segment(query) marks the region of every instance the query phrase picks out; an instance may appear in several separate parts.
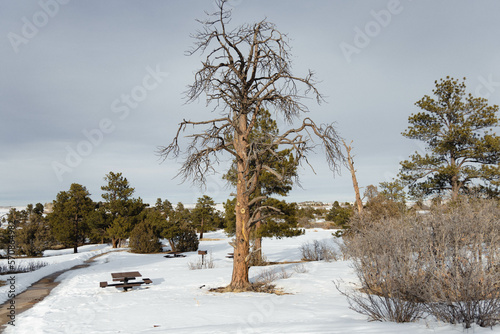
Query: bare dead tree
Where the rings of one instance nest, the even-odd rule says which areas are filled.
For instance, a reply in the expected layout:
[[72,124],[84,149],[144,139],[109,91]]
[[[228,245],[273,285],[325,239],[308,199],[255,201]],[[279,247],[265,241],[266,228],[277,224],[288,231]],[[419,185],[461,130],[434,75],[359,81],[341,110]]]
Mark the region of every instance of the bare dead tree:
[[342,140],[342,142],[345,148],[347,153],[347,157],[346,164],[349,169],[351,173],[352,180],[353,186],[355,193],[356,203],[358,211],[358,213],[361,213],[363,209],[363,205],[360,194],[358,182],[357,183],[356,171],[354,168],[354,162],[353,157],[351,154],[352,146],[352,142],[348,145],[346,144],[344,140]]
[[[264,170],[282,178],[280,170],[267,164],[265,157],[274,152],[277,146],[291,149],[297,161],[308,164],[307,155],[317,146],[311,138],[317,137],[324,148],[330,169],[335,172],[339,169],[339,161],[343,158],[336,129],[331,125],[318,125],[310,118],[302,118],[300,126],[293,128],[293,124],[308,108],[301,101],[310,94],[320,104],[324,99],[316,88],[316,82],[311,70],[304,78],[292,75],[290,49],[287,36],[278,31],[274,24],[264,20],[254,24],[245,24],[229,30],[231,11],[223,9],[227,0],[219,0],[217,13],[208,14],[207,20],[199,21],[203,27],[192,36],[195,40],[194,48],[188,52],[190,56],[199,52],[207,56],[202,62],[202,68],[195,73],[194,83],[188,87],[186,94],[188,103],[194,101],[205,95],[207,105],[213,105],[213,111],[219,111],[220,117],[204,121],[182,120],[171,144],[159,149],[162,157],[178,157],[182,151],[187,156],[178,174],[185,180],[190,178],[196,185],[204,185],[208,173],[215,172],[214,166],[220,162],[224,153],[236,160],[237,167],[236,204],[236,234],[232,280],[228,289],[233,291],[248,289],[249,233],[251,225],[256,222],[250,216],[252,206],[257,204],[262,198],[249,199],[258,186],[260,172]],[[289,129],[270,138],[251,138],[250,134],[257,121],[257,117],[263,109],[273,110],[285,120]],[[187,137],[190,142],[186,150],[180,148],[181,135],[188,129],[193,131]]]

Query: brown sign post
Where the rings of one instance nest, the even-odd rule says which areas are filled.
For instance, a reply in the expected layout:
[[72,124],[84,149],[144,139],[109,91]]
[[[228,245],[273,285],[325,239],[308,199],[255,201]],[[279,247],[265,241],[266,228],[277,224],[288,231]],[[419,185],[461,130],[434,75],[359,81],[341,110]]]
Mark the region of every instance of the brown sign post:
[[204,252],[204,250],[200,250],[199,249],[198,254],[202,256],[202,267],[204,264],[204,257],[207,253],[206,249]]

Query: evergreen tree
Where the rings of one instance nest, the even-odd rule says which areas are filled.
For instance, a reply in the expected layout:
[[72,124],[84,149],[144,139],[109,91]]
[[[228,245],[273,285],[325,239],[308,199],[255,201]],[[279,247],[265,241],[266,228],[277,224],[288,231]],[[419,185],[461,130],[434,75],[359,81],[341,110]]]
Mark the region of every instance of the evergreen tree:
[[139,197],[137,200],[131,197],[134,192],[134,188],[130,187],[128,180],[119,173],[110,172],[103,179],[108,183],[100,188],[105,192],[100,196],[105,200],[104,207],[108,215],[108,226],[106,230],[106,234],[112,241],[113,248],[117,248],[121,245],[122,241],[128,238],[136,223],[138,223],[139,215],[146,206]]
[[157,205],[156,208],[160,207],[163,212],[157,209],[158,212],[162,213],[163,218],[159,226],[159,236],[168,240],[172,251],[176,252],[193,251],[197,250],[199,242],[197,235],[193,228],[191,221],[191,212],[185,208],[183,204],[179,202],[174,211],[170,202],[166,200],[162,204],[161,206]]
[[[51,238],[48,224],[46,220],[43,216],[43,205],[37,202],[37,205],[28,204],[26,210],[19,211],[14,208],[10,209],[6,219],[9,223],[13,223],[15,227],[14,231],[15,247],[14,252],[19,255],[25,255],[31,257],[43,255],[43,251],[50,248],[51,244]],[[2,230],[0,238],[0,248],[8,249],[10,242],[11,232],[7,229]]]
[[61,191],[53,202],[53,212],[47,216],[49,221],[51,232],[55,239],[62,244],[66,246],[72,245],[76,254],[78,245],[84,243],[88,230],[85,219],[94,209],[94,204],[90,198],[90,194],[85,187],[79,184],[73,183],[70,187],[69,191]]
[[381,189],[381,194],[382,194],[387,198],[395,202],[400,203],[403,205],[407,204],[406,203],[406,194],[404,190],[405,187],[403,183],[399,180],[392,180],[394,181],[382,182],[379,185]]
[[[250,133],[249,138],[256,146],[266,146],[267,150],[260,158],[258,163],[254,162],[251,167],[253,169],[259,168],[257,164],[263,164],[270,167],[259,172],[258,181],[254,191],[250,197],[252,204],[249,224],[253,242],[252,259],[257,263],[262,263],[262,236],[273,236],[269,233],[274,230],[278,233],[276,236],[287,234],[284,231],[288,229],[289,236],[293,236],[300,235],[301,231],[295,230],[297,223],[296,219],[292,219],[285,212],[281,212],[277,207],[273,208],[271,203],[279,204],[279,208],[287,208],[288,213],[291,209],[283,202],[273,200],[270,196],[276,194],[285,197],[292,188],[293,180],[297,175],[297,163],[290,149],[278,150],[278,145],[272,145],[273,138],[279,133],[278,127],[276,121],[271,118],[271,113],[267,110],[261,110],[260,114],[257,116],[255,125]],[[236,186],[237,180],[237,165],[235,160],[232,167],[224,177],[227,180],[234,186]],[[230,217],[234,217],[234,222],[230,221],[230,227],[235,225],[236,214],[231,214]],[[281,214],[283,216],[281,220],[274,219]],[[276,224],[279,220],[282,224],[279,228]],[[267,223],[273,225],[268,227],[262,225]],[[272,172],[275,170],[281,171],[279,174]],[[234,228],[228,227],[227,230],[231,230]]]
[[401,203],[398,203],[389,198],[381,192],[379,192],[377,187],[373,185],[369,185],[365,191],[364,197],[367,198],[365,209],[363,211],[362,216],[367,217],[365,221],[378,221],[389,218],[400,217],[405,211],[402,207]]
[[52,244],[49,227],[44,218],[40,215],[30,216],[30,220],[22,224],[16,232],[15,238],[18,254],[25,255],[29,257],[42,256],[44,251],[50,248]]
[[224,204],[224,208],[225,212],[224,217],[224,229],[226,234],[230,236],[234,236],[236,232],[236,216],[235,212],[236,204],[236,198],[232,198],[234,199],[228,199]]
[[345,228],[347,227],[351,217],[353,214],[353,206],[348,203],[345,203],[344,206],[341,206],[338,201],[335,201],[332,206],[332,207],[326,216],[326,220],[333,222],[337,226],[341,228]]
[[105,210],[102,202],[100,202],[95,204],[95,209],[86,217],[85,221],[89,229],[89,238],[91,243],[100,243],[102,244],[110,240],[106,235],[106,231],[109,226],[109,217]]
[[193,226],[197,229],[200,234],[199,239],[202,239],[205,231],[210,231],[215,229],[219,227],[222,219],[214,207],[215,203],[212,198],[206,195],[201,196],[203,197],[198,198],[197,203],[195,207],[191,212],[192,222]]
[[409,116],[410,127],[402,134],[408,138],[420,140],[426,143],[428,153],[422,155],[417,152],[407,160],[401,162],[400,178],[410,187],[410,192],[413,196],[420,194],[424,196],[443,193],[448,190],[455,201],[459,194],[472,185],[475,180],[483,181],[488,188],[498,186],[500,147],[500,138],[492,130],[498,125],[498,105],[489,106],[486,99],[474,97],[470,94],[466,95],[466,88],[465,83],[449,77],[435,82],[436,87],[433,91],[435,99],[427,95],[415,103],[424,111]]
[[142,212],[141,222],[136,225],[130,234],[130,240],[129,245],[132,251],[136,253],[154,253],[163,251],[159,238],[160,230],[163,224],[165,218],[160,211],[153,209],[147,209]]

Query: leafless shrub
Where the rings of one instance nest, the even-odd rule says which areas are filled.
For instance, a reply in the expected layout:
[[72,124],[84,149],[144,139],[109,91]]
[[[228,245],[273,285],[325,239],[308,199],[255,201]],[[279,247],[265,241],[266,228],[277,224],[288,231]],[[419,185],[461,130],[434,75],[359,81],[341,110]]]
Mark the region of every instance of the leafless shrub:
[[327,261],[338,260],[339,256],[336,251],[333,245],[325,241],[321,242],[317,240],[313,240],[315,241],[303,244],[300,248],[302,255],[302,259],[308,261],[319,261],[323,260]]
[[293,275],[292,274],[286,271],[284,267],[280,267],[279,269],[275,268],[269,268],[262,270],[258,275],[256,280],[258,284],[269,285],[273,282],[279,279],[285,279],[289,278]]
[[296,273],[307,273],[309,271],[306,266],[302,263],[295,265],[293,268]]
[[260,272],[257,278],[257,282],[262,284],[267,285],[277,280],[278,278],[278,276],[273,268],[268,268],[270,269],[265,269]]
[[337,290],[342,294],[347,297],[350,308],[357,312],[368,316],[371,321],[392,321],[400,323],[407,322],[412,322],[423,317],[424,311],[422,304],[406,300],[398,296],[393,295],[391,292],[397,291],[387,284],[377,287],[378,293],[365,293],[361,290],[344,291],[339,288],[339,283],[335,282]]
[[500,210],[496,202],[473,199],[464,199],[459,202],[446,206],[437,206],[427,215],[406,215],[400,218],[386,219],[378,221],[365,221],[362,217],[352,223],[353,228],[349,236],[344,237],[344,252],[352,259],[355,271],[362,285],[362,295],[356,293],[346,293],[353,309],[368,315],[375,320],[406,321],[414,320],[422,315],[422,307],[438,319],[452,323],[463,323],[467,329],[474,323],[485,327],[495,325],[500,319],[500,273],[498,266],[500,247]]
[[188,267],[190,270],[209,269],[215,268],[215,266],[213,258],[212,251],[210,251],[208,255],[209,256],[207,256],[203,258],[198,258],[198,260],[193,262],[194,261],[188,262]]
[[287,279],[291,277],[292,275],[292,273],[287,272],[284,267],[281,267],[281,271],[278,274],[279,279]]

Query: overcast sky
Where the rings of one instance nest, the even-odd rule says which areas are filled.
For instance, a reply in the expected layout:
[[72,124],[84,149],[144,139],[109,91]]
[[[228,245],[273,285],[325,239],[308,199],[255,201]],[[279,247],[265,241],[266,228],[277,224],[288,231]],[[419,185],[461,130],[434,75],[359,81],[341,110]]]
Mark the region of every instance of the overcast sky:
[[[0,149],[0,206],[54,201],[58,192],[69,189],[71,183],[79,183],[87,187],[94,200],[99,201],[105,173],[122,172],[136,190],[135,195],[152,204],[159,197],[174,202],[194,203],[203,193],[224,202],[231,192],[218,175],[211,176],[206,191],[174,178],[182,160],[167,160],[161,164],[156,152],[158,146],[169,145],[181,119],[202,120],[213,117],[204,100],[186,105],[183,95],[202,59],[199,54],[189,57],[184,54],[194,43],[190,37],[200,26],[196,21],[215,9],[213,0],[149,1],[115,0],[58,0],[22,1],[0,0],[0,50],[1,54],[0,109],[1,114]],[[400,136],[408,125],[408,117],[419,110],[413,103],[432,92],[434,81],[449,75],[456,78],[467,77],[466,83],[469,93],[488,98],[491,104],[500,104],[500,1],[413,1],[407,0],[361,1],[233,0],[233,26],[256,22],[266,18],[291,38],[294,75],[304,76],[309,68],[316,72],[320,91],[326,98],[326,103],[318,105],[308,100],[309,116],[319,123],[335,123],[340,135],[352,143],[360,187],[391,180],[398,173],[399,163],[415,151],[424,149],[422,144]],[[317,174],[305,167],[299,171],[303,188],[294,189],[287,200],[350,201],[354,199],[350,175],[347,169],[334,178],[327,166],[323,153],[320,149],[309,158]]]

